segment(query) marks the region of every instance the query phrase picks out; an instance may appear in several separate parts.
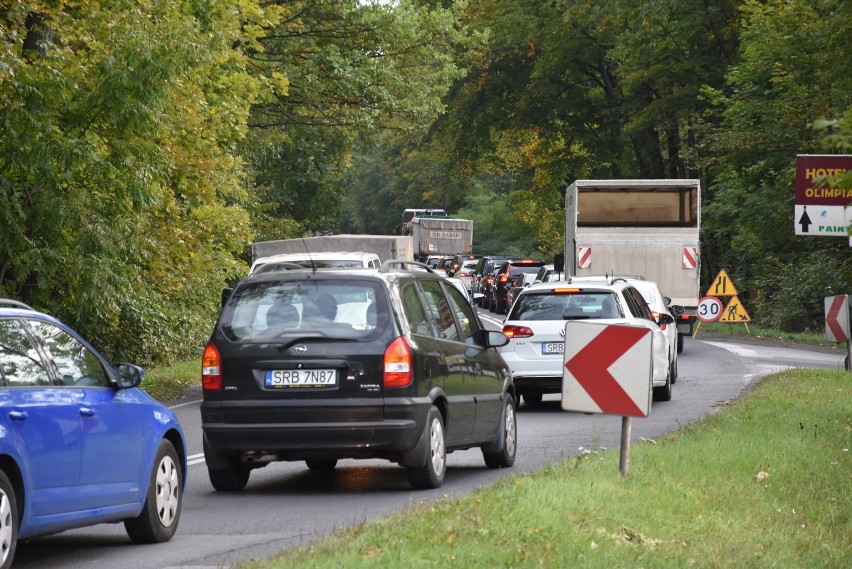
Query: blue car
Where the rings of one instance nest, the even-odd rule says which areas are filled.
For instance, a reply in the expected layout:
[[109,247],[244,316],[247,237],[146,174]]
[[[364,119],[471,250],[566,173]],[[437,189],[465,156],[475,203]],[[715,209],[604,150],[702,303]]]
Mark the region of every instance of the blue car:
[[16,301],[0,298],[0,568],[11,566],[18,540],[93,524],[122,521],[132,543],[166,542],[175,534],[180,515],[187,470],[185,437],[174,413],[139,388],[143,373],[142,367],[124,363],[112,366],[80,336],[59,321]]

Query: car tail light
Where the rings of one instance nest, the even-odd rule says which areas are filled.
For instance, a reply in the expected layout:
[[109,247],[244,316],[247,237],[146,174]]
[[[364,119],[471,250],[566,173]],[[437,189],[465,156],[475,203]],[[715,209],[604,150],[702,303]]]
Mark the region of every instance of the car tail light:
[[212,343],[208,343],[204,351],[202,359],[202,386],[204,390],[222,390],[221,359],[217,348]]
[[488,277],[484,280],[486,280],[486,283],[493,283],[494,279],[493,277]]
[[465,277],[469,276],[469,273],[465,272],[457,272],[456,275],[458,277]]
[[509,325],[505,325],[502,330],[505,335],[510,338],[526,338],[530,337],[534,335],[533,331],[529,327],[523,326]]
[[406,340],[402,337],[399,337],[391,343],[385,351],[383,363],[383,383],[384,387],[403,387],[411,384],[413,379],[412,370],[413,366],[411,350]]
[[499,278],[500,283],[506,283],[508,280],[508,274],[501,274]]

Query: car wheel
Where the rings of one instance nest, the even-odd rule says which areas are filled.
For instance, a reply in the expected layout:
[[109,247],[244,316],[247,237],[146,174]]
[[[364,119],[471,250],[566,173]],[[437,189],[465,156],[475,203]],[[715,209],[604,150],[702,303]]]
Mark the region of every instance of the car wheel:
[[677,362],[677,358],[674,358],[671,365],[671,384],[673,385],[677,382],[678,374]]
[[14,558],[18,533],[18,513],[16,496],[10,481],[4,472],[0,471],[0,566],[4,569],[11,567]]
[[493,297],[489,297],[488,308],[489,312],[495,312],[496,308],[496,302],[494,298]]
[[177,528],[181,511],[183,494],[182,490],[183,478],[181,470],[181,462],[173,444],[164,438],[160,443],[149,482],[146,499],[140,515],[124,522],[127,534],[134,543],[154,543],[165,542],[171,539]]
[[313,471],[322,471],[329,472],[334,470],[338,461],[337,459],[308,459],[305,461],[308,468]]
[[515,462],[517,439],[517,432],[515,410],[515,400],[513,396],[507,395],[504,407],[503,414],[499,423],[497,441],[499,445],[498,450],[492,451],[491,447],[483,447],[483,454],[485,463],[488,468],[507,468],[512,466]]
[[523,398],[524,402],[528,404],[538,404],[542,402],[543,397],[543,393],[531,392],[523,392]]
[[441,486],[445,477],[446,467],[446,451],[444,435],[444,425],[442,416],[437,407],[432,406],[428,414],[426,427],[427,445],[424,458],[426,463],[422,466],[407,467],[407,472],[410,484],[416,489],[433,489]]
[[495,311],[499,314],[504,314],[506,311],[506,301],[501,301],[498,299],[495,304]]
[[677,352],[678,354],[682,352],[683,351],[684,343],[684,335],[680,334],[678,334],[677,347]]
[[235,460],[231,459],[230,464],[225,468],[210,468],[208,465],[208,473],[210,481],[215,490],[227,492],[240,491],[244,489],[247,484],[250,474],[251,469],[245,466],[240,464]]
[[653,388],[653,401],[670,401],[672,397],[671,369],[669,369],[669,373],[667,375],[666,382],[664,386],[656,387]]

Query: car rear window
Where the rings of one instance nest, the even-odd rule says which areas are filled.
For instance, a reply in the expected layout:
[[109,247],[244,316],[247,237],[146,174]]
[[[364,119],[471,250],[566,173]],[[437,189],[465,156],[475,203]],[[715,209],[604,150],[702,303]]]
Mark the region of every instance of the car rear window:
[[388,306],[383,287],[376,281],[356,280],[349,282],[318,280],[294,280],[290,281],[259,281],[246,284],[236,290],[223,311],[219,324],[226,336],[235,341],[266,341],[278,337],[314,335],[323,337],[350,338],[354,339],[371,335],[388,322]]
[[520,274],[523,273],[531,272],[535,273],[540,265],[516,265],[514,264],[509,266],[508,277],[515,277]]
[[566,320],[589,319],[607,319],[620,317],[617,299],[613,292],[607,291],[560,293],[549,291],[539,293],[522,294],[515,303],[508,320]]

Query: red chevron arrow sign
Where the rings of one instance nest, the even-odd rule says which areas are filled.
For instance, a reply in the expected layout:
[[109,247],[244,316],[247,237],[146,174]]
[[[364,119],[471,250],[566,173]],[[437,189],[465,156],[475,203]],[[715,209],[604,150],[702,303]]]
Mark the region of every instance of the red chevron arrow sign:
[[572,411],[642,417],[648,416],[650,410],[652,377],[652,335],[649,329],[629,326],[600,324],[584,322],[567,322],[565,330],[564,363],[562,397],[562,409]]
[[837,295],[824,298],[826,333],[826,338],[828,342],[846,342],[850,340],[850,320],[848,300],[848,295]]

